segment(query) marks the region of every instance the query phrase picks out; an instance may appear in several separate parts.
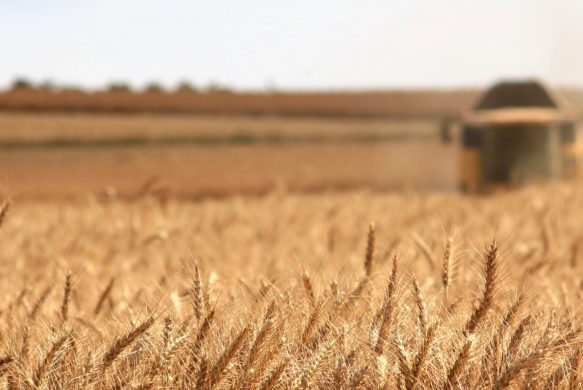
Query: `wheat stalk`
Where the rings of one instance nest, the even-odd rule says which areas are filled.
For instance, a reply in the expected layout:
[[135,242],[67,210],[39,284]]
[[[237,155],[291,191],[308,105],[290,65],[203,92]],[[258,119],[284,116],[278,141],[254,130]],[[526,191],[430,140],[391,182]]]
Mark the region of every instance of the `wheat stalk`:
[[41,294],[36,301],[32,309],[29,314],[29,319],[33,320],[34,319],[35,319],[45,302],[49,295],[52,290],[53,286],[49,286],[43,290]]
[[97,315],[99,314],[105,301],[109,296],[111,293],[115,280],[116,279],[112,277],[109,281],[106,287],[100,295],[96,305],[94,309],[94,314]]
[[428,264],[431,270],[433,270],[435,266],[435,262],[434,257],[431,250],[427,244],[419,235],[415,234],[413,234],[413,240],[414,242],[421,251],[421,252],[427,261]]

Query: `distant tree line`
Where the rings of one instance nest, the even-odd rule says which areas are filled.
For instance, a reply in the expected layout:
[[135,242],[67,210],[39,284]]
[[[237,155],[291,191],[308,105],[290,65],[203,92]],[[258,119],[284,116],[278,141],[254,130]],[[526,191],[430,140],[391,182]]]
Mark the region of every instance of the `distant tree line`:
[[[174,87],[170,88],[166,87],[160,83],[155,81],[148,82],[143,88],[136,88],[129,83],[124,81],[114,81],[98,90],[108,92],[125,92],[129,93],[136,92],[161,93],[172,92],[223,92],[228,93],[232,91],[228,86],[216,82],[212,82],[205,87],[198,87],[187,80],[183,80]],[[74,91],[81,92],[86,89],[80,87],[67,85],[59,85],[49,80],[36,83],[24,77],[16,77],[9,88],[12,91],[23,91],[27,90],[34,91]]]

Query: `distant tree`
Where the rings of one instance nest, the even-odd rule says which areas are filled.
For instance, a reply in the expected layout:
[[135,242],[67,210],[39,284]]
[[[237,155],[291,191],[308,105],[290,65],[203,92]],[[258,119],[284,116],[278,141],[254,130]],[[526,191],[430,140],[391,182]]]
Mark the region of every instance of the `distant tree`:
[[164,90],[164,89],[160,83],[156,82],[151,82],[147,84],[145,88],[145,91],[150,92],[163,92]]
[[63,85],[58,87],[58,91],[64,92],[68,92],[81,93],[86,92],[81,87],[73,85]]
[[54,91],[58,88],[57,87],[51,80],[45,80],[39,84],[37,88],[40,90],[45,91]]
[[108,85],[107,90],[110,92],[130,92],[131,88],[128,83],[122,82],[113,82]]
[[188,81],[184,80],[179,83],[176,89],[179,92],[192,92],[197,91],[197,89],[193,84]]
[[24,78],[20,77],[18,77],[13,81],[11,89],[14,90],[26,90],[33,89],[34,87],[32,83],[28,80]]
[[212,82],[206,87],[206,91],[212,93],[231,93],[231,89],[228,87],[219,83],[215,82]]

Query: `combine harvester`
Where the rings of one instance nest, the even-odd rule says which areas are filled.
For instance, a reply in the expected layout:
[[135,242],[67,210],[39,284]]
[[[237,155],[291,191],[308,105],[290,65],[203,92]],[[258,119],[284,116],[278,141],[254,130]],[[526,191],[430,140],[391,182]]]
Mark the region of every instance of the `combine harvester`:
[[[537,81],[499,82],[488,90],[479,100],[473,110],[463,113],[461,119],[457,124],[461,136],[460,167],[460,187],[465,192],[490,192],[523,184],[551,179],[565,179],[575,177],[577,172],[578,151],[576,147],[577,132],[575,111],[570,107],[563,98],[543,84]],[[443,133],[445,141],[451,140],[451,126]]]

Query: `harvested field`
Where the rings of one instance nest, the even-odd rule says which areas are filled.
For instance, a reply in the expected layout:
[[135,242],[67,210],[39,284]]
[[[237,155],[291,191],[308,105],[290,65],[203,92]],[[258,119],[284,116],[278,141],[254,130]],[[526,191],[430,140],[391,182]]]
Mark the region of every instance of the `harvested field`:
[[[47,197],[56,199],[104,192],[105,188],[112,187],[121,195],[127,197],[139,192],[145,183],[155,178],[157,189],[179,197],[223,196],[235,193],[261,194],[282,186],[295,190],[309,191],[335,188],[339,189],[363,186],[379,189],[393,189],[407,187],[426,189],[455,189],[455,155],[451,154],[452,146],[444,147],[434,140],[420,142],[344,143],[260,145],[168,146],[89,148],[44,148],[7,150],[0,152],[0,193],[13,197]],[[429,155],[435,163],[425,165]]]
[[168,139],[190,143],[249,143],[269,141],[273,142],[327,140],[345,142],[379,138],[388,140],[395,139],[436,137],[440,122],[433,120],[415,120],[315,118],[298,117],[294,118],[270,116],[261,117],[239,116],[215,116],[128,114],[4,113],[0,113],[0,147],[18,146],[25,147],[26,143],[51,146],[51,143],[66,142],[73,148],[76,143],[90,145],[108,140],[112,146],[133,141],[163,142]]
[[367,187],[379,189],[411,188],[448,190],[456,187],[455,146],[441,144],[437,137],[439,125],[436,121],[413,120],[285,118],[271,117],[226,117],[150,115],[42,114],[1,113],[0,118],[0,194],[12,197],[51,197],[56,199],[104,192],[108,188],[115,188],[118,194],[127,197],[141,191],[144,184],[155,179],[156,190],[182,197],[224,196],[235,193],[262,194],[282,186],[293,190],[312,191],[321,189]]
[[147,195],[132,202],[92,199],[69,202],[20,202],[0,213],[0,279],[3,290],[0,301],[0,381],[10,388],[68,388],[337,389],[350,388],[463,389],[581,388],[583,333],[581,325],[582,266],[581,249],[583,185],[579,183],[527,188],[517,192],[485,198],[446,194],[348,192],[302,195],[281,191],[253,199],[240,197],[192,202],[171,200],[163,203]]

